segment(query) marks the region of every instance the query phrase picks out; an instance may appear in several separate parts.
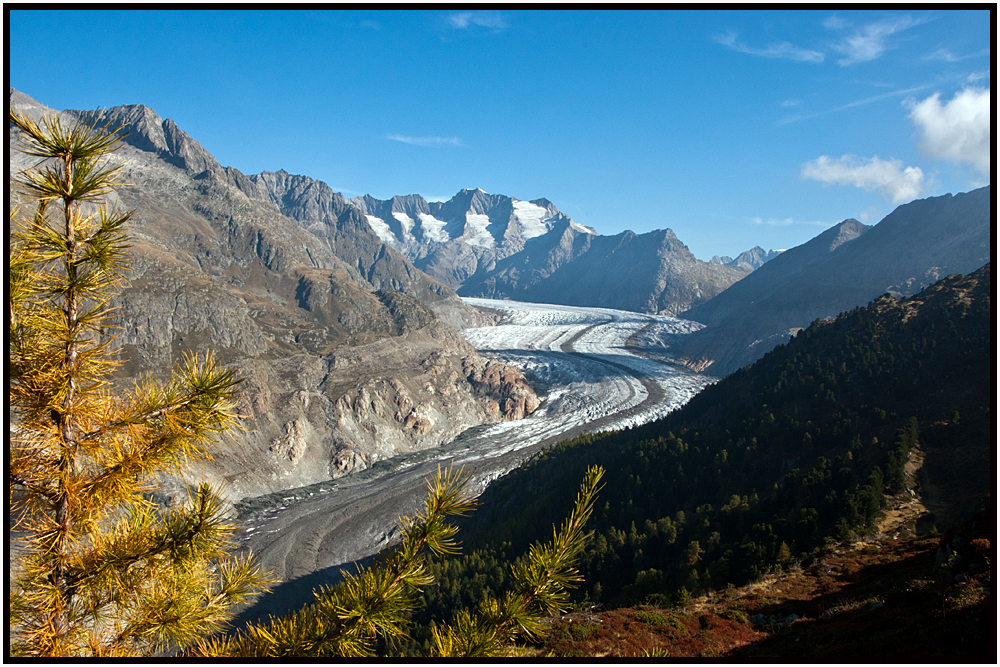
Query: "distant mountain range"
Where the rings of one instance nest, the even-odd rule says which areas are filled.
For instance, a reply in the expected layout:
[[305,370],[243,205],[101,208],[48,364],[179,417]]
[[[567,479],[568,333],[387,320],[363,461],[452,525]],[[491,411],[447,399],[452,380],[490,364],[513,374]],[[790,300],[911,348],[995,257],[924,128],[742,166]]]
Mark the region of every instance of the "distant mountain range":
[[346,200],[361,211],[380,238],[406,256],[416,267],[455,289],[462,296],[495,298],[568,305],[603,307],[673,315],[713,297],[773,255],[758,248],[742,254],[740,267],[697,260],[669,228],[642,234],[626,231],[614,236],[601,236],[593,229],[576,223],[544,198],[527,202],[501,195],[490,195],[480,190],[462,190],[446,203],[429,203],[417,194],[382,201],[367,196]]
[[459,289],[470,276],[489,269],[497,261],[521,251],[529,240],[545,235],[559,224],[570,225],[581,233],[595,234],[594,230],[575,223],[544,199],[528,202],[501,195],[490,195],[480,189],[470,190],[463,189],[447,202],[426,202],[419,194],[380,200],[367,195],[350,199],[348,203],[363,212],[371,227],[382,240],[402,253],[417,267],[454,289]]
[[815,319],[833,317],[885,293],[908,297],[949,274],[968,274],[991,261],[991,186],[969,192],[917,200],[901,206],[876,225],[871,227],[849,218],[802,245],[789,249],[711,300],[690,309],[682,316],[706,324],[705,328],[686,338],[680,351],[682,358],[695,369],[722,376],[756,360]]
[[771,250],[767,251],[757,245],[755,247],[738,255],[735,259],[725,256],[721,257],[717,255],[713,256],[709,261],[714,264],[719,264],[729,266],[737,266],[752,270],[759,268],[765,263],[778,256],[783,250]]

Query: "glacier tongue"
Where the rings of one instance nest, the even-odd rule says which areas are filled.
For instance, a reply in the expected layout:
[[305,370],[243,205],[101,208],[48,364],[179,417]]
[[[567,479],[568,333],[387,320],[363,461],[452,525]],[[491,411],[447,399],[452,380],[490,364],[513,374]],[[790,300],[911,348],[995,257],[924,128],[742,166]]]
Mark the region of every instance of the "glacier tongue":
[[294,490],[273,505],[260,507],[243,519],[244,528],[237,533],[243,544],[258,553],[261,563],[287,580],[316,572],[334,572],[349,562],[371,555],[386,545],[383,532],[372,533],[371,526],[389,526],[398,515],[413,511],[423,499],[426,475],[441,465],[461,468],[470,478],[470,485],[477,493],[540,449],[577,434],[644,424],[681,406],[713,379],[673,367],[668,361],[637,356],[626,344],[638,334],[656,341],[693,331],[702,325],[675,318],[599,308],[584,308],[481,299],[466,299],[468,303],[501,312],[502,320],[499,326],[464,329],[461,333],[485,355],[521,368],[548,392],[541,407],[524,419],[470,429],[448,444],[382,461],[371,469],[327,483]]

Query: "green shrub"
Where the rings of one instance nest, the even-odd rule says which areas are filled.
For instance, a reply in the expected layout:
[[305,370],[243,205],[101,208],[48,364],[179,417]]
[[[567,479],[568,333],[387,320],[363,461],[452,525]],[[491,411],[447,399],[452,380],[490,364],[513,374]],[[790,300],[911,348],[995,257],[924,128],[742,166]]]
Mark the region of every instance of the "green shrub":
[[750,625],[750,620],[748,615],[741,610],[733,608],[728,608],[719,612],[718,616],[725,619],[735,621],[746,625]]

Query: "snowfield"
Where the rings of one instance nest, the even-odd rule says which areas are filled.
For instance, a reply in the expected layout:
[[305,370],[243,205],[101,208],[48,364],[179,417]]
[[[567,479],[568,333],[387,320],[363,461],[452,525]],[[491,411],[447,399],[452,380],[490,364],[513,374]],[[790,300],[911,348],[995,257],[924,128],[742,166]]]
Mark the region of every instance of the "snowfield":
[[305,603],[313,586],[335,580],[341,567],[375,553],[395,540],[393,526],[397,517],[416,509],[425,495],[425,478],[440,465],[461,467],[470,478],[472,489],[478,492],[540,450],[579,434],[639,425],[654,420],[683,405],[714,378],[690,373],[671,363],[667,354],[641,356],[631,344],[640,339],[662,353],[665,343],[701,328],[700,324],[675,318],[605,309],[535,304],[481,299],[465,299],[471,304],[501,313],[497,326],[466,329],[460,333],[486,357],[496,358],[523,370],[543,401],[533,414],[522,420],[471,428],[446,445],[377,462],[372,468],[334,480],[257,499],[241,511],[239,540],[285,583],[256,602],[249,616],[282,612]]
[[513,199],[514,214],[522,226],[522,236],[525,240],[543,235],[550,229],[545,223],[549,213],[543,208],[530,202]]

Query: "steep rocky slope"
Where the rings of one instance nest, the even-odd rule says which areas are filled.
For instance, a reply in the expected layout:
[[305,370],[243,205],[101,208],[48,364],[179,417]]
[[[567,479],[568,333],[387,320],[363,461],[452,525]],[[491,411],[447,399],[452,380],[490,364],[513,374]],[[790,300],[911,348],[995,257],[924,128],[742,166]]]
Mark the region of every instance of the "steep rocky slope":
[[483,325],[484,321],[481,313],[463,302],[453,291],[417,268],[376,234],[363,213],[356,207],[348,204],[340,193],[335,192],[324,182],[280,171],[251,175],[241,188],[248,196],[266,199],[285,215],[302,223],[303,227],[324,241],[332,253],[353,269],[352,279],[370,284],[377,289],[388,289],[405,293],[420,300],[455,328]]
[[557,239],[551,238],[558,229],[528,243],[524,251],[499,262],[494,270],[483,276],[476,276],[458,291],[464,296],[479,296],[580,306],[613,308],[673,316],[695,304],[706,301],[749,273],[747,269],[712,264],[698,260],[670,229],[656,230],[640,235],[627,231],[615,236],[582,235],[567,227]]
[[[421,274],[373,237],[355,216],[325,218],[308,207],[324,200],[284,192],[284,203],[291,211],[300,202],[306,224],[283,215],[267,198],[279,189],[263,187],[233,168],[223,168],[201,145],[147,107],[131,104],[98,112],[98,122],[124,126],[129,135],[111,159],[122,165],[124,183],[114,194],[119,205],[135,210],[131,231],[133,264],[132,283],[121,295],[122,381],[144,371],[163,377],[186,350],[213,350],[248,379],[239,410],[247,416],[238,444],[225,450],[194,474],[225,482],[225,490],[233,499],[329,479],[399,452],[435,446],[476,424],[525,416],[539,404],[533,392],[519,372],[482,357],[431,309],[437,307],[457,321],[468,321],[470,310],[447,288]],[[45,106],[11,89],[10,105],[38,118]],[[30,159],[10,151],[10,172],[31,164]],[[63,119],[72,123],[82,112],[64,111]]]
[[756,360],[815,319],[831,317],[887,292],[896,296],[909,296],[948,274],[972,272],[991,260],[991,186],[970,192],[924,199],[902,205],[872,228],[848,219],[804,244],[784,252],[708,302],[689,309],[683,316],[708,325],[686,339],[680,352],[684,360],[695,369],[716,375],[726,374]]

